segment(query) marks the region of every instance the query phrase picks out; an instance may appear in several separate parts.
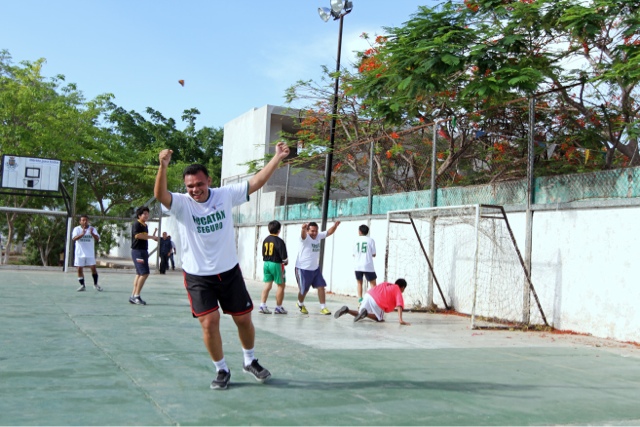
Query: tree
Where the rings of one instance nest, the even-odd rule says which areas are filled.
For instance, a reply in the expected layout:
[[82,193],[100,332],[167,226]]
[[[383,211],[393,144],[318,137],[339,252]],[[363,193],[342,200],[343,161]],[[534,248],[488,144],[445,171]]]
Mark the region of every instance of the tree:
[[[1,51],[0,57],[0,154],[13,154],[21,156],[62,159],[61,182],[70,191],[77,177],[76,212],[99,216],[129,216],[135,207],[147,202],[153,193],[153,185],[157,168],[159,150],[170,147],[179,166],[197,162],[207,165],[211,172],[214,183],[220,183],[223,130],[209,127],[197,128],[196,121],[199,111],[194,108],[185,111],[181,119],[188,123],[185,131],[177,130],[175,119],[168,119],[151,107],[146,110],[147,118],[134,111],[127,112],[112,101],[113,96],[105,93],[88,102],[74,84],[65,84],[62,74],[48,79],[41,74],[45,59],[13,65],[8,51]],[[41,262],[50,262],[56,251],[57,218],[53,220],[5,212],[6,225],[0,224],[1,228],[7,230],[7,247],[11,247],[12,239],[19,233],[15,226],[20,222],[21,236],[28,236],[34,259],[39,258]],[[10,195],[0,193],[0,205],[22,208],[26,207],[48,210],[62,210],[66,208],[61,198],[45,197],[41,194],[16,190]],[[182,190],[181,168],[172,168],[169,184],[174,191]],[[104,234],[99,247],[106,252],[114,241]]]
[[[345,155],[336,163],[339,168],[367,155],[357,152],[367,139],[376,139],[377,188],[380,192],[426,188],[430,179],[430,150],[435,142],[438,161],[436,175],[439,186],[481,183],[523,177],[526,172],[528,136],[528,98],[536,96],[534,137],[537,157],[536,175],[571,172],[640,164],[637,143],[639,130],[637,94],[640,36],[639,2],[604,0],[466,0],[462,2],[447,1],[436,8],[421,7],[403,26],[385,29],[387,34],[372,38],[370,48],[359,54],[358,73],[342,72],[339,123],[336,151]],[[315,90],[316,100],[306,108],[305,117],[314,118],[314,123],[302,120],[303,132],[298,138],[315,137],[319,147],[326,138],[329,91],[312,82],[302,82],[288,92],[300,101],[300,88]],[[375,124],[376,132],[343,134],[345,128],[354,129],[362,120]],[[358,119],[345,106],[359,104]],[[436,122],[437,140],[425,128]],[[381,176],[388,178],[395,185],[386,185]]]
[[[515,0],[466,0],[464,4],[449,1],[436,9],[423,7],[402,27],[386,29],[389,33],[369,52],[363,52],[359,78],[353,83],[354,90],[373,116],[398,126],[414,126],[416,118],[431,122],[456,118],[458,127],[448,126],[445,133],[451,136],[444,163],[438,168],[439,175],[453,167],[460,169],[462,162],[483,163],[482,174],[490,169],[496,157],[504,159],[506,152],[491,147],[509,147],[515,156],[522,159],[527,133],[525,103],[513,104],[516,100],[536,95],[542,107],[536,111],[538,152],[544,155],[544,148],[556,145],[563,148],[565,156],[548,159],[547,164],[557,160],[565,164],[577,150],[607,151],[607,162],[592,163],[594,167],[611,167],[618,151],[627,163],[638,164],[637,143],[638,106],[637,102],[639,26],[638,14],[639,2],[600,0],[587,1]],[[486,135],[485,141],[475,141],[478,134]]]
[[[98,98],[94,103],[86,103],[82,94],[73,84],[64,84],[64,76],[60,75],[47,79],[41,74],[44,58],[33,62],[25,61],[17,66],[12,63],[10,54],[5,50],[0,53],[0,132],[0,153],[24,156],[62,159],[70,157],[76,152],[76,146],[73,142],[82,143],[86,135],[90,135],[96,121],[103,98]],[[29,204],[36,207],[49,203],[40,198],[34,198],[33,193],[24,192],[24,196],[8,195],[0,195],[2,204],[6,206],[23,207]],[[14,213],[6,213],[4,216],[7,222],[7,246],[10,247],[14,236],[14,222],[18,215]],[[5,262],[9,259],[7,250]]]

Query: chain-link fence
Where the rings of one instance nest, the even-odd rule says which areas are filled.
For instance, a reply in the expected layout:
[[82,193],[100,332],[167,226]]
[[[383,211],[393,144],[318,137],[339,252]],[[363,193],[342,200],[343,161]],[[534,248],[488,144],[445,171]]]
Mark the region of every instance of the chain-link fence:
[[[634,162],[602,138],[594,138],[595,120],[589,125],[576,113],[569,114],[559,106],[554,107],[544,100],[535,105],[527,99],[518,100],[426,124],[416,122],[414,126],[392,132],[380,129],[356,141],[336,141],[331,168],[331,189],[327,217],[371,215],[385,214],[388,210],[473,204],[515,205],[568,203],[593,199],[613,199],[637,197]],[[319,150],[314,155],[305,157],[303,162],[294,160],[287,165],[286,181],[290,179],[296,184],[279,188],[274,210],[267,209],[268,204],[256,202],[263,211],[238,218],[243,222],[264,222],[272,219],[289,220],[317,218],[321,216],[321,196],[325,183],[324,172],[327,151]],[[270,190],[265,188],[263,199]]]

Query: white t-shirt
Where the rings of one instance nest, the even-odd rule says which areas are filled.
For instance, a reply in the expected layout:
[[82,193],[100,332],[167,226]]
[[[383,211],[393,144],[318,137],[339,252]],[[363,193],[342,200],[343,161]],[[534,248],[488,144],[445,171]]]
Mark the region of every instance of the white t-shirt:
[[249,182],[245,182],[217,188],[211,188],[209,197],[205,202],[199,203],[187,194],[172,193],[172,200],[171,209],[167,211],[175,217],[181,238],[181,257],[183,270],[190,274],[202,276],[214,275],[228,271],[238,264],[238,259],[235,242],[235,233],[233,225],[232,208],[249,200]]
[[355,271],[370,272],[374,272],[373,256],[376,255],[375,241],[367,236],[358,236],[353,247],[353,252],[355,263]]
[[323,231],[317,233],[316,239],[312,239],[308,233],[305,239],[300,238],[300,246],[296,261],[296,268],[307,270],[315,270],[319,268],[319,261],[321,240],[327,237],[327,232]]
[[[95,258],[95,240],[91,233],[93,230],[93,233],[99,236],[97,230],[93,226],[89,226],[89,229],[86,234],[79,239],[75,241],[75,258]],[[73,229],[72,236],[74,238],[78,236],[83,234],[84,230],[81,226],[78,226]]]

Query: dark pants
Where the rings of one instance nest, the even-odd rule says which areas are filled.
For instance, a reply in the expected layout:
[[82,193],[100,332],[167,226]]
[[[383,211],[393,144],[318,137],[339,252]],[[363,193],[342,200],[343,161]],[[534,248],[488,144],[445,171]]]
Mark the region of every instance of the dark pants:
[[165,273],[168,267],[168,255],[164,254],[160,256],[161,261],[160,264],[160,273],[163,274]]
[[175,270],[174,255],[172,252],[169,256],[169,262],[170,260],[172,270]]

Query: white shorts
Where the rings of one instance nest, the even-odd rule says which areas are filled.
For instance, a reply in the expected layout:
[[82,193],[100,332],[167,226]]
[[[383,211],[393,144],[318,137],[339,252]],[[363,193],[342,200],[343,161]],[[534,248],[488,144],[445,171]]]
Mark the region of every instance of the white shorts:
[[74,266],[77,267],[82,267],[95,266],[96,262],[95,257],[76,257],[74,260]]
[[368,314],[373,314],[377,317],[378,321],[382,321],[384,318],[384,312],[377,304],[371,295],[367,293],[364,296],[362,301],[360,305],[360,310],[365,309],[367,310]]

